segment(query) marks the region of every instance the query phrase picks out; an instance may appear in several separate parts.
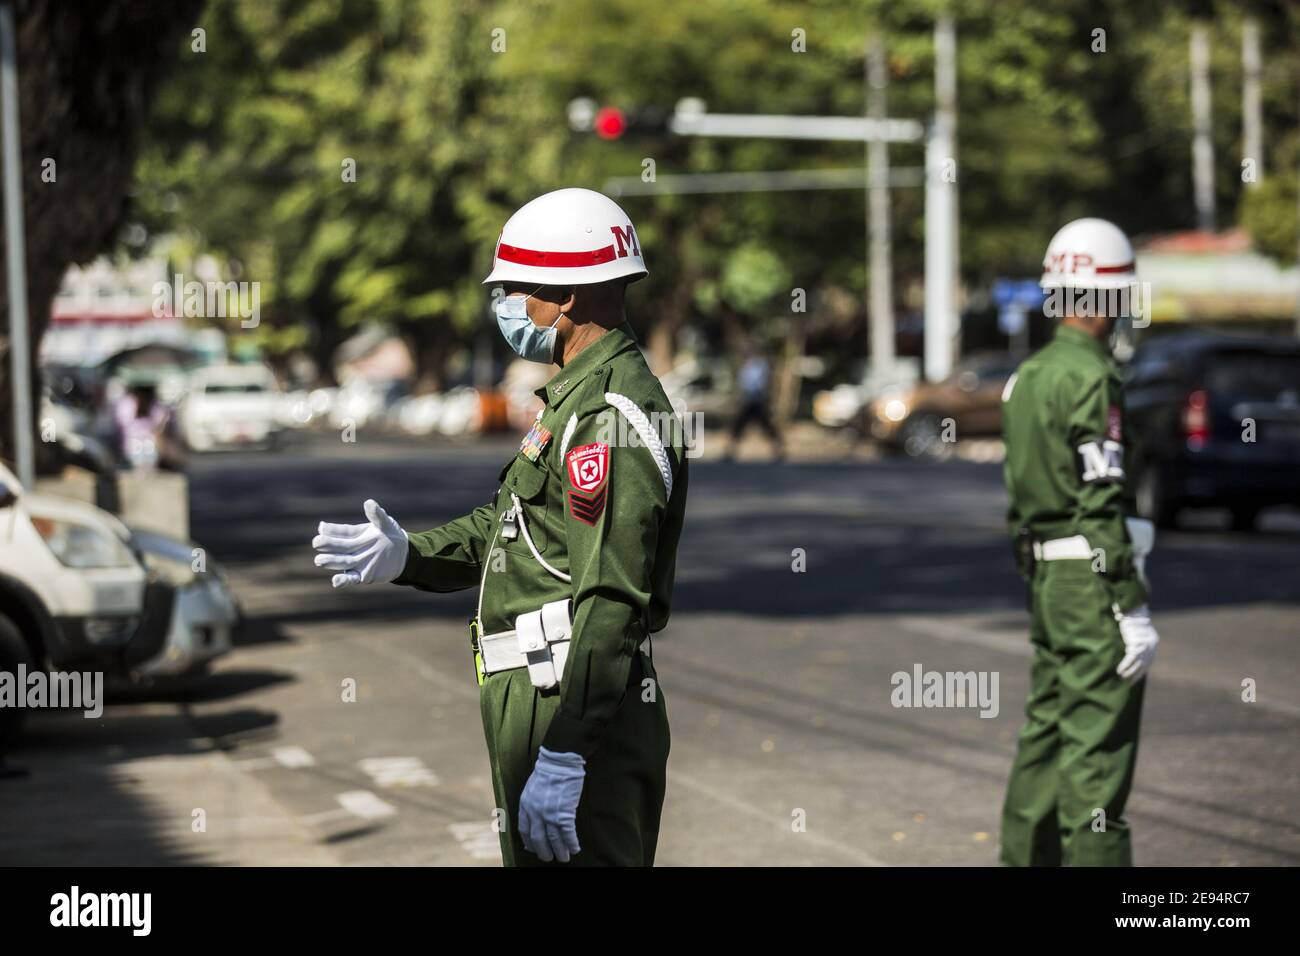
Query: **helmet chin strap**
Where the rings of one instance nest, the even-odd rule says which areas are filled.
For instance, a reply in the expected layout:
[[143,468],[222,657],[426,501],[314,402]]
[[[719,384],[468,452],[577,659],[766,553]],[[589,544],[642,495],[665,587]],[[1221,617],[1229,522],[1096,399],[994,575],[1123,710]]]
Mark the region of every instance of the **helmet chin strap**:
[[564,361],[564,354],[568,339],[565,331],[558,328],[560,321],[566,317],[566,313],[559,311],[555,321],[551,327],[556,328],[555,351],[552,358],[554,363],[563,367]]

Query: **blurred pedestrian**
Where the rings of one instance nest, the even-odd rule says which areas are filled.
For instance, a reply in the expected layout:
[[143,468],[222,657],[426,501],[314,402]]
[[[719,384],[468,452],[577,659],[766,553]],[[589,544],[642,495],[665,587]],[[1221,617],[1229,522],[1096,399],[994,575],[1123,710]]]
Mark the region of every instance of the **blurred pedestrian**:
[[1111,304],[1136,285],[1133,250],[1127,238],[1113,223],[1084,218],[1063,226],[1048,246],[1042,282],[1051,309],[1063,316],[1050,344],[1023,363],[1004,388],[1005,478],[1009,496],[1009,523],[1021,569],[1030,587],[1032,663],[1030,694],[1003,810],[1000,862],[1007,865],[1132,865],[1131,831],[1123,815],[1135,771],[1143,691],[1158,639],[1149,614],[1143,563],[1155,535],[1151,523],[1135,519],[1125,444],[1123,400],[1118,372],[1106,346],[1120,316]]
[[121,458],[130,469],[180,468],[180,450],[173,436],[173,420],[169,409],[158,397],[156,380],[144,374],[132,373],[125,378],[126,390],[117,400],[114,406],[114,418],[117,429]]
[[494,308],[502,335],[521,358],[561,368],[536,394],[543,404],[517,455],[503,468],[494,501],[437,529],[409,535],[372,500],[365,503],[368,525],[319,525],[316,565],[333,569],[335,587],[387,581],[441,593],[479,586],[479,601],[471,632],[505,865],[548,863],[651,865],[654,860],[666,780],[669,732],[664,700],[650,654],[649,636],[667,624],[686,498],[687,466],[680,428],[665,441],[655,424],[675,421],[670,403],[643,358],[624,314],[625,286],[647,274],[635,232],[626,214],[609,198],[585,189],[564,189],[538,197],[515,213],[503,228],[487,283],[498,287]]
[[744,357],[737,374],[738,405],[731,432],[731,441],[726,457],[732,458],[742,434],[751,422],[756,423],[766,434],[772,446],[774,456],[779,460],[784,456],[782,439],[772,419],[769,396],[771,379],[771,365],[766,357],[751,343],[745,346]]

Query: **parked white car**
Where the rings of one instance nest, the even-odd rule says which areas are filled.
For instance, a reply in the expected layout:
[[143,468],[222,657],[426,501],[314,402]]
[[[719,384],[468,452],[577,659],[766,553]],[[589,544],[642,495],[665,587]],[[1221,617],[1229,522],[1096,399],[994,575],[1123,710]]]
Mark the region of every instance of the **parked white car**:
[[[193,544],[154,534],[133,532],[109,512],[79,500],[25,491],[12,473],[0,464],[0,670],[16,673],[18,666],[53,671],[87,670],[132,681],[196,672],[229,650],[240,613],[220,568],[209,561],[203,574],[193,572]],[[0,708],[0,752],[20,732],[23,709]]]
[[151,573],[175,589],[176,594],[165,643],[161,651],[135,669],[132,678],[150,678],[196,676],[204,672],[212,661],[230,652],[241,617],[239,606],[228,585],[224,569],[210,559],[198,544],[149,531],[131,529],[131,543]]
[[284,430],[282,394],[272,371],[264,365],[218,365],[198,369],[191,375],[189,391],[181,410],[181,430],[189,448],[198,452],[222,448],[249,446],[276,447]]
[[[172,596],[170,589],[149,586],[145,569],[126,543],[127,530],[108,513],[76,501],[26,493],[12,473],[0,466],[0,670],[17,675],[20,670],[127,672],[133,663],[152,657],[164,643]],[[0,708],[0,752],[19,735],[26,710],[19,708]]]

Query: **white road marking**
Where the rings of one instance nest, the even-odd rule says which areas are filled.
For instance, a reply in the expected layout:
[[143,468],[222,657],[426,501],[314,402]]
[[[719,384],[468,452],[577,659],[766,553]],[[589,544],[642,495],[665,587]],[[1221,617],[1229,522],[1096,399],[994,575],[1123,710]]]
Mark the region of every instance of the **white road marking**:
[[449,824],[448,829],[464,851],[474,859],[489,860],[499,859],[501,850],[498,834],[490,823],[477,821],[471,822]]
[[276,760],[272,757],[258,757],[235,760],[231,762],[243,770],[256,770],[267,769],[276,766]]
[[315,766],[315,759],[309,752],[299,746],[286,746],[274,748],[270,756],[256,757],[231,761],[243,770],[258,770],[267,769],[278,766],[290,769],[298,769]]
[[330,810],[307,816],[301,818],[302,822],[312,826],[352,816],[370,820],[389,818],[397,815],[397,809],[371,792],[363,790],[338,793],[335,798],[340,805],[339,809]]
[[315,758],[303,748],[298,746],[285,746],[272,749],[272,756],[276,763],[286,768],[295,769],[315,766]]
[[385,787],[437,786],[440,782],[436,774],[423,765],[419,757],[381,757],[364,759],[359,762],[360,769],[370,777],[378,787]]
[[[670,771],[670,784],[680,783],[717,803],[727,806],[736,811],[772,825],[774,829],[778,827],[785,828],[789,827],[789,820],[733,795],[713,787],[675,768]],[[823,849],[837,853],[850,859],[861,865],[881,867],[888,865],[868,853],[845,844],[841,841],[825,837],[810,831],[803,831],[798,837]]]

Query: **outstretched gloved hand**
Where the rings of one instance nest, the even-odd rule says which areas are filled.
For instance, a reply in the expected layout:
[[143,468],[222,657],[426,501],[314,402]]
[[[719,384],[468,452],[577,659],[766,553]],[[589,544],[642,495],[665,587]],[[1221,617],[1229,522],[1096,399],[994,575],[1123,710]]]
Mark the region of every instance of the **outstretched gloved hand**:
[[1127,652],[1117,668],[1118,675],[1133,682],[1141,679],[1149,668],[1154,658],[1159,637],[1151,621],[1148,605],[1143,605],[1126,613],[1116,612],[1120,632]]
[[405,568],[409,546],[406,532],[371,498],[362,506],[369,523],[355,525],[320,523],[312,545],[319,552],[315,557],[315,565],[340,572],[332,577],[332,586],[337,588],[361,584],[392,582]]
[[585,760],[576,753],[554,753],[541,746],[535,767],[525,786],[520,799],[519,822],[520,835],[525,848],[547,863],[556,858],[561,862],[568,862],[573,854],[580,852],[576,829],[576,815],[585,776]]

